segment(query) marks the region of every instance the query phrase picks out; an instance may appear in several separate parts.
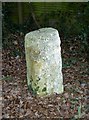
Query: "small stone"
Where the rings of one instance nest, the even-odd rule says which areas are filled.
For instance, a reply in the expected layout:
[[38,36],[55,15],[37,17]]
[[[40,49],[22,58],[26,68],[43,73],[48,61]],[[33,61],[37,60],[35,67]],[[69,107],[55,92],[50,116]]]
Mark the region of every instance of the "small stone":
[[81,83],[81,87],[84,88],[86,85],[86,83]]
[[64,94],[65,98],[69,98],[69,94],[67,93]]

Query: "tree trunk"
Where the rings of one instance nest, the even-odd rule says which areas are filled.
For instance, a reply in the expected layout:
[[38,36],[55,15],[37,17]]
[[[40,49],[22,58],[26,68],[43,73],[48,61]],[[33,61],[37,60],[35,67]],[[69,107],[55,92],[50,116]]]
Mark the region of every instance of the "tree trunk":
[[22,3],[20,2],[18,2],[18,18],[19,24],[22,24],[23,23],[23,19],[22,10]]

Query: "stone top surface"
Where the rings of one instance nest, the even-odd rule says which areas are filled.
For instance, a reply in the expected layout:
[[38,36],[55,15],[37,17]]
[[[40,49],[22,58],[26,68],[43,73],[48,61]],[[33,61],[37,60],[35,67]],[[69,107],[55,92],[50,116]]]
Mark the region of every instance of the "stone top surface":
[[60,43],[59,34],[57,30],[53,28],[42,28],[28,33],[26,34],[25,39],[27,41],[25,41],[28,47],[29,46],[32,44],[40,44],[43,43],[41,44],[50,43],[51,42],[55,44],[55,41],[58,45],[58,41],[60,45]]
[[39,36],[43,38],[48,38],[50,35],[50,37],[55,36],[58,32],[56,29],[52,28],[42,28],[28,33],[27,33],[25,37],[27,38],[31,38],[29,39],[34,38],[39,38]]
[[26,36],[30,36],[29,35],[33,37],[33,33],[35,36],[38,36],[38,34],[41,34],[39,35],[44,36],[46,32],[47,35],[49,35],[53,33],[57,32],[57,30],[53,28],[42,28],[37,30],[36,30],[28,33]]

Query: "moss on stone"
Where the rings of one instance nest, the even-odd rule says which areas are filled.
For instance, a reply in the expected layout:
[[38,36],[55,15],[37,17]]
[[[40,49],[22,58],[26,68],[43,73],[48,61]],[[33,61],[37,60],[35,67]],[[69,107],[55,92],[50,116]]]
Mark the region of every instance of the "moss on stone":
[[42,90],[42,92],[45,92],[46,91],[46,87],[45,86]]

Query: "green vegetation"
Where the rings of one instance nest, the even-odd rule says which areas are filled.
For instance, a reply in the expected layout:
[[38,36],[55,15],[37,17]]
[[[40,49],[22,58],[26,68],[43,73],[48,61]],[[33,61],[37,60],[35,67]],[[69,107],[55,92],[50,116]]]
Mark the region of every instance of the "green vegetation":
[[[8,36],[8,28],[11,33],[21,33],[26,34],[26,33],[39,28],[46,27],[52,27],[58,29],[59,32],[62,39],[69,40],[71,40],[71,38],[78,39],[81,43],[81,45],[84,52],[85,50],[88,55],[89,51],[89,14],[89,3],[64,3],[58,2],[60,3],[52,2],[36,2],[34,3],[25,3],[27,4],[22,3],[21,5],[23,13],[21,19],[24,19],[20,21],[23,21],[22,24],[19,24],[19,16],[20,14],[18,10],[16,10],[16,7],[19,9],[18,4],[16,3],[7,3],[3,4],[3,28],[5,32],[3,32],[3,36],[7,36]],[[11,40],[10,39],[8,44],[8,37],[7,42],[4,37],[3,43],[3,47],[11,46],[10,45]],[[19,51],[16,51],[15,55],[20,54]],[[89,61],[89,57],[87,54],[87,58]],[[14,5],[15,7],[13,7]]]
[[[87,61],[89,62],[89,10],[89,3],[37,3],[23,3],[23,18],[23,23],[20,24],[18,15],[18,9],[16,9],[17,3],[5,2],[7,3],[3,3],[3,11],[2,9],[3,15],[3,22],[2,27],[3,39],[2,61],[3,59],[2,68],[3,66],[2,73],[3,77],[2,79],[3,85],[3,89],[2,93],[3,95],[3,99],[2,119],[17,118],[23,118],[30,119],[31,117],[40,119],[43,118],[55,118],[64,119],[68,118],[72,120],[81,119],[88,119],[89,107],[87,99],[89,98],[88,94],[89,76],[89,65]],[[61,45],[62,49],[63,70],[63,75],[64,93],[59,95],[55,95],[44,98],[35,97],[36,93],[39,88],[38,86],[35,91],[32,89],[32,85],[27,86],[26,69],[25,53],[24,44],[24,37],[26,33],[39,28],[40,27],[52,27],[58,29],[62,43]],[[38,77],[37,82],[38,82],[42,79]],[[46,89],[44,86],[43,95]]]

